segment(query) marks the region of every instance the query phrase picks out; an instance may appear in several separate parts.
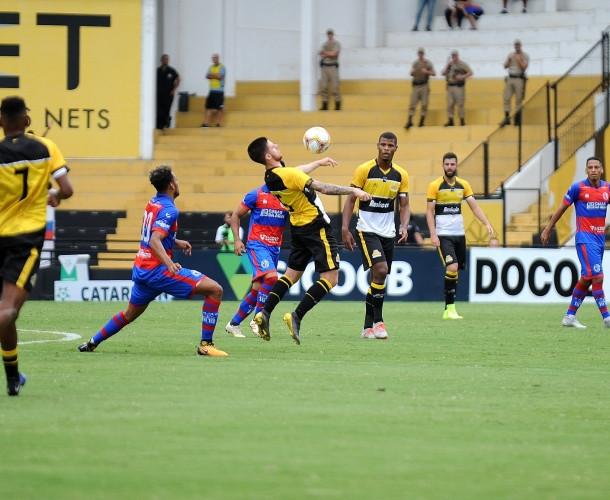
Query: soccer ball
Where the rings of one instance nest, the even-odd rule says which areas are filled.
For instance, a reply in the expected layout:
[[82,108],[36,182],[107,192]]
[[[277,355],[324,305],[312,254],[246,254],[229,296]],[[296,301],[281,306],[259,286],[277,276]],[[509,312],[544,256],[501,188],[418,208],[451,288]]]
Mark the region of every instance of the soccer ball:
[[303,143],[305,148],[312,153],[319,154],[325,152],[329,148],[331,140],[329,132],[323,127],[316,126],[308,129],[303,136]]

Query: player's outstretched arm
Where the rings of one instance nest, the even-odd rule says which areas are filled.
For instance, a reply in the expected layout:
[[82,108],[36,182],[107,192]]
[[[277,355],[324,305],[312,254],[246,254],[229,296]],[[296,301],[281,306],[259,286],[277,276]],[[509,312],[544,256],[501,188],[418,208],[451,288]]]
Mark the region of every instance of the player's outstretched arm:
[[358,188],[353,187],[339,186],[334,184],[324,183],[317,181],[312,179],[310,186],[313,189],[323,194],[330,195],[342,195],[353,194],[362,201],[368,201],[371,199],[371,195],[362,190]]
[[307,164],[297,166],[296,168],[303,171],[304,173],[309,174],[319,167],[322,166],[328,166],[335,167],[338,163],[333,159],[329,157],[325,157]]

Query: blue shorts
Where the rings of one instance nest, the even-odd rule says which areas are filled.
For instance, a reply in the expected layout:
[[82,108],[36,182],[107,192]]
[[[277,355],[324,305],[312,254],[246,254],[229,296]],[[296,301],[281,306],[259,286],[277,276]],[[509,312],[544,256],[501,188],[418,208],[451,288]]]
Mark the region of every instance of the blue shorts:
[[602,262],[604,250],[604,246],[592,244],[576,243],[576,250],[581,266],[581,277],[588,280],[595,278],[603,278],[603,271]]
[[132,279],[134,283],[131,294],[130,303],[135,306],[143,306],[148,304],[156,298],[159,294],[164,293],[180,298],[187,299],[192,299],[195,293],[196,286],[206,276],[198,271],[184,268],[177,273],[170,273],[163,264],[152,270],[144,270],[134,267],[132,274]]
[[252,281],[256,281],[266,274],[273,271],[277,271],[277,266],[279,259],[280,251],[280,247],[271,247],[257,241],[253,241],[247,243],[247,254],[252,267]]

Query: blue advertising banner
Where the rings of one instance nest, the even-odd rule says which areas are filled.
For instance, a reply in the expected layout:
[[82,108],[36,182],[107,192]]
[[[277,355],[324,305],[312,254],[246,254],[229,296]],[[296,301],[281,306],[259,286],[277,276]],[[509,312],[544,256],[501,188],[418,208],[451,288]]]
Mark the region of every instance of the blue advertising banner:
[[[391,273],[387,279],[386,300],[403,301],[444,301],[444,270],[437,251],[430,249],[415,249],[396,247]],[[246,256],[239,257],[232,253],[226,253],[210,250],[195,250],[190,257],[176,250],[173,259],[185,267],[198,270],[220,283],[224,290],[223,300],[241,300],[249,289],[251,282],[251,266]],[[331,292],[333,300],[364,300],[369,286],[368,273],[363,270],[360,253],[341,250],[340,255],[341,262],[339,283]],[[287,300],[299,300],[302,294],[318,277],[311,262],[299,282],[292,287],[286,297]],[[457,301],[468,301],[469,279],[468,271],[461,271],[459,277],[459,284],[457,292]],[[280,274],[286,269],[289,250],[282,250],[278,267]]]

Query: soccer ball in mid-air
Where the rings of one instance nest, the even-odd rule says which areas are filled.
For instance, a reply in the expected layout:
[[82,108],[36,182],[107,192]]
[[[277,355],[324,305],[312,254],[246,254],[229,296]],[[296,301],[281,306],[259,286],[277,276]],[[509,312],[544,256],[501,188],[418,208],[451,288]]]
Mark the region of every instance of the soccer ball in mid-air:
[[331,140],[329,132],[323,127],[316,126],[308,129],[303,136],[303,143],[305,148],[312,153],[319,154],[325,152],[329,148]]

